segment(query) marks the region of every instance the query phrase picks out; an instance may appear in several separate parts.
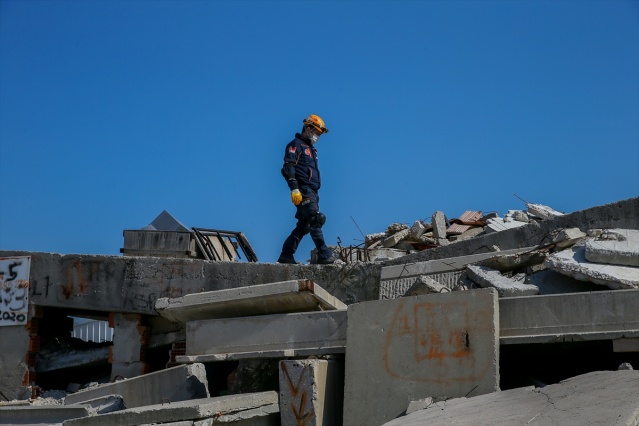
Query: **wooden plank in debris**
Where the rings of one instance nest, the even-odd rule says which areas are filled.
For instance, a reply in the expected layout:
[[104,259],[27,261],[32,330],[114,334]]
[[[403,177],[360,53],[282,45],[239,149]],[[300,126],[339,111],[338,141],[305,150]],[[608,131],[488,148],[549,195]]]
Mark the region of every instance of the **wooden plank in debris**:
[[456,223],[452,224],[446,231],[447,235],[459,235],[471,228],[474,225],[464,224],[469,222],[474,223],[481,219],[482,215],[482,211],[467,211],[461,215],[459,219],[463,224]]

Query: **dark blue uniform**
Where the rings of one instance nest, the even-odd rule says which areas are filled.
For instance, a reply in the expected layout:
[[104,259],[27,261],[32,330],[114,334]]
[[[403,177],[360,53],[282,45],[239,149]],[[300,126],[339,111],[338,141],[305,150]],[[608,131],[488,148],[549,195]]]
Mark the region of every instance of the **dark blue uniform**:
[[317,249],[319,259],[329,259],[332,255],[331,250],[326,246],[321,228],[325,219],[319,211],[319,197],[318,192],[321,186],[321,180],[318,165],[317,151],[310,142],[306,141],[301,134],[297,133],[292,141],[285,147],[284,164],[282,171],[290,190],[299,189],[302,195],[302,201],[297,207],[295,216],[297,223],[295,228],[283,244],[280,260],[292,260],[300,241],[309,232]]

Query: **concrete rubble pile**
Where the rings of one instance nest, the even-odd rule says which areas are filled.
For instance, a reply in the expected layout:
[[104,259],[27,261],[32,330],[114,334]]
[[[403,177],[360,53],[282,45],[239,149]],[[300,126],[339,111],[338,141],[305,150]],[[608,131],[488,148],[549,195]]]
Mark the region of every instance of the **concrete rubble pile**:
[[[105,425],[146,425],[199,426],[222,424],[242,426],[283,425],[408,426],[422,424],[639,424],[639,246],[639,198],[563,215],[545,206],[528,204],[528,212],[509,212],[508,220],[468,211],[457,220],[447,220],[442,212],[435,212],[430,225],[418,220],[410,227],[394,223],[381,235],[367,237],[368,251],[380,250],[377,260],[333,265],[287,265],[126,256],[122,257],[63,255],[1,251],[0,260],[29,255],[32,263],[29,319],[26,326],[1,326],[0,393],[0,424],[84,426]],[[69,344],[70,316],[103,318],[113,327],[113,341],[94,344]],[[384,249],[403,252],[397,259]]]
[[[564,214],[541,204],[526,203],[528,210],[509,210],[503,218],[494,212],[484,214],[480,211],[466,211],[458,218],[448,219],[443,211],[436,211],[432,216],[430,222],[420,219],[414,221],[412,225],[397,223],[390,224],[384,232],[365,235],[364,249],[369,261],[381,261],[400,257],[418,251],[444,246],[457,241],[461,241],[487,233],[497,232],[522,226],[539,221],[552,219]],[[342,249],[340,254],[343,260],[352,261],[361,260],[362,255],[358,252],[359,258],[352,255],[352,250]]]

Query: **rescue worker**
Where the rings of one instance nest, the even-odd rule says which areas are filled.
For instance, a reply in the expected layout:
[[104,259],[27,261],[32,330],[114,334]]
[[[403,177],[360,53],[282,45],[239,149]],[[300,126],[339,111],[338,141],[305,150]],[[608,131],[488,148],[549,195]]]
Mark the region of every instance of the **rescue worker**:
[[294,255],[302,238],[309,232],[317,250],[317,264],[331,264],[336,262],[332,252],[325,243],[323,233],[321,229],[326,220],[325,215],[319,211],[319,198],[318,194],[321,184],[317,153],[315,146],[321,135],[329,132],[324,122],[319,116],[312,114],[303,120],[303,127],[301,133],[296,133],[294,139],[285,147],[284,165],[281,171],[291,191],[291,201],[297,208],[295,216],[297,220],[296,226],[284,242],[278,263],[296,264]]

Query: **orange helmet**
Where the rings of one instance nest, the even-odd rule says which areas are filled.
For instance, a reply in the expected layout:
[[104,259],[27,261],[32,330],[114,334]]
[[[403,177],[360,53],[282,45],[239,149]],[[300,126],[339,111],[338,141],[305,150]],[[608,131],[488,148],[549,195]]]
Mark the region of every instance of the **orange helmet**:
[[321,117],[317,115],[312,114],[303,120],[304,127],[305,126],[311,126],[322,133],[328,133],[329,131],[325,126],[325,124]]

